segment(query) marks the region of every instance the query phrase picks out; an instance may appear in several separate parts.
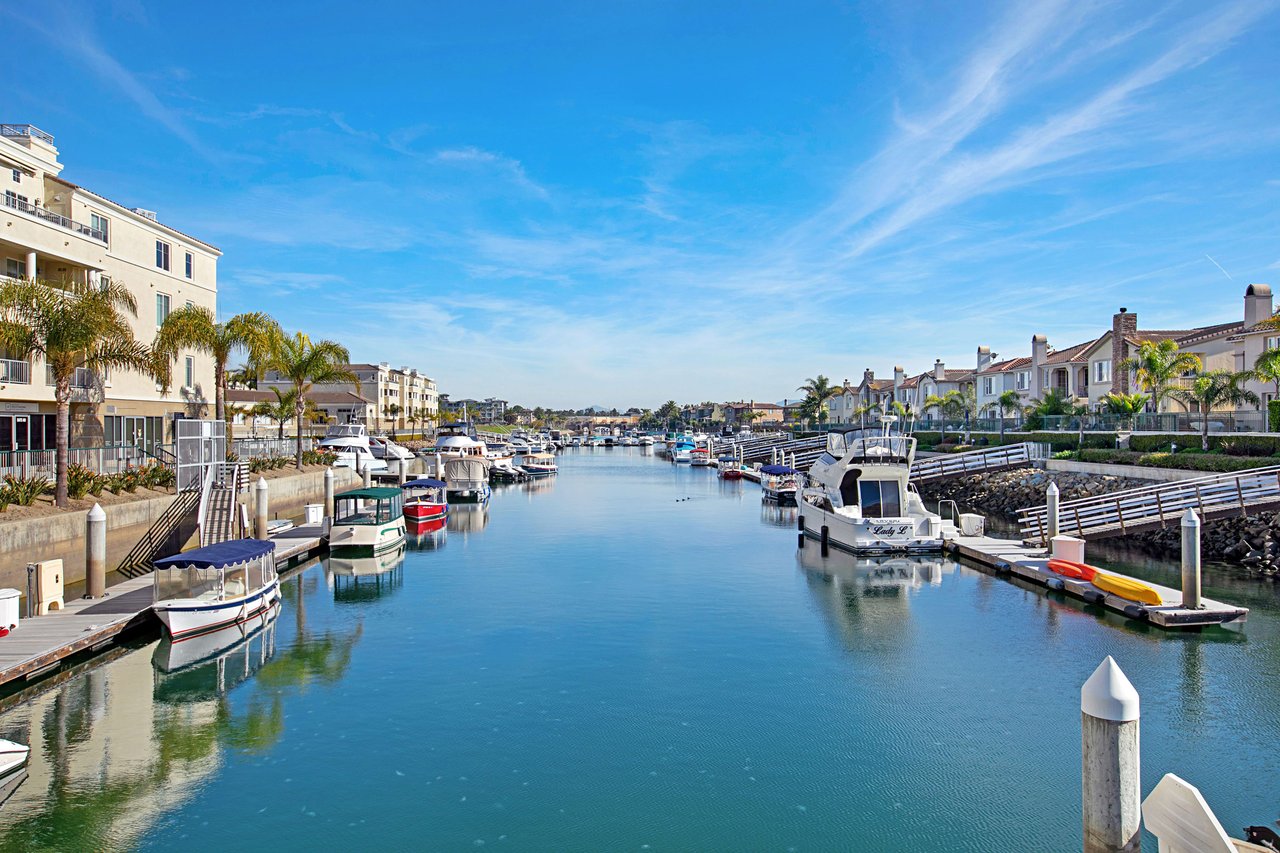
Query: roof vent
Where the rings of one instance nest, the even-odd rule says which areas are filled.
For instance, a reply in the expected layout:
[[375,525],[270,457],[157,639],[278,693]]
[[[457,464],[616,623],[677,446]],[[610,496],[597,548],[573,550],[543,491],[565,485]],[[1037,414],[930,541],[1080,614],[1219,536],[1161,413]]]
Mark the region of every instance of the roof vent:
[[132,212],[133,212],[150,221],[155,222],[157,221],[157,213],[154,211],[141,208],[132,208]]

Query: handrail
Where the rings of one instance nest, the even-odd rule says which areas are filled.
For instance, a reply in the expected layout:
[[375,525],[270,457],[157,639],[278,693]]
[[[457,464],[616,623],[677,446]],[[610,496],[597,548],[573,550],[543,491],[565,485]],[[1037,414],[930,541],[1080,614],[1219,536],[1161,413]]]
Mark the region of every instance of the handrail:
[[208,532],[207,527],[207,514],[214,481],[216,477],[216,466],[211,465],[206,470],[199,501],[197,518],[201,546],[211,544],[206,541]]
[[107,243],[107,235],[103,230],[81,223],[43,207],[21,200],[15,196],[6,196],[2,199],[4,205],[57,225],[103,243]]

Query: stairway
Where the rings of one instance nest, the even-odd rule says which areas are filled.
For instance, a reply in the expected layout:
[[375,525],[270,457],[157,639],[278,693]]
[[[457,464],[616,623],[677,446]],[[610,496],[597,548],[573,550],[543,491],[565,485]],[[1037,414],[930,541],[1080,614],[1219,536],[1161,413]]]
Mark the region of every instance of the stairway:
[[202,503],[203,509],[200,521],[200,545],[204,546],[239,538],[244,535],[238,497],[248,488],[248,472],[245,466],[238,464],[221,464],[213,467],[207,475],[211,481],[205,485],[206,495]]

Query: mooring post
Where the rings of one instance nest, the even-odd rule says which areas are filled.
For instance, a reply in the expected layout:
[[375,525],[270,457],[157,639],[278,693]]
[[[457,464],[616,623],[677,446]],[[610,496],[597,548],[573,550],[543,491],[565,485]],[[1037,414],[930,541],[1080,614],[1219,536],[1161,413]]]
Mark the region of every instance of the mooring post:
[[1083,849],[1085,853],[1137,853],[1140,849],[1140,776],[1139,695],[1112,657],[1108,656],[1081,687],[1082,733],[1082,763]]
[[1181,560],[1182,582],[1182,606],[1187,609],[1195,610],[1201,608],[1201,522],[1194,509],[1189,507],[1181,522]]
[[326,468],[324,475],[324,511],[325,517],[332,518],[334,511],[334,501],[335,489],[333,468]]
[[1059,502],[1060,492],[1056,483],[1051,482],[1046,491],[1046,516],[1045,539],[1044,543],[1047,547],[1051,543],[1053,538],[1059,535]]
[[408,462],[401,458],[398,462],[398,483],[402,486],[407,482]]
[[772,463],[776,465],[778,462],[778,448],[775,446],[771,448],[772,458]]
[[372,485],[372,471],[370,465],[365,465],[363,469],[363,485],[366,489]]
[[86,588],[84,598],[91,599],[104,597],[106,590],[106,514],[99,504],[95,505],[88,513],[86,520]]
[[269,519],[268,510],[269,506],[268,485],[264,477],[260,477],[254,487],[255,511],[255,520],[254,535],[257,540],[268,540],[268,523]]

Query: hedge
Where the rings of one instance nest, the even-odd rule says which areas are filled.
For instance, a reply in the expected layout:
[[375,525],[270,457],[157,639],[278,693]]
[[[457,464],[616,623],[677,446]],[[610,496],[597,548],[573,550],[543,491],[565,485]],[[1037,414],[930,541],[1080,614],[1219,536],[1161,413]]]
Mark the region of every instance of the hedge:
[[[1231,433],[1227,434],[1209,434],[1209,450],[1219,450],[1229,455],[1244,456],[1267,456],[1280,452],[1280,436],[1263,435],[1244,433]],[[1179,450],[1190,449],[1199,449],[1201,445],[1200,435],[1178,434],[1164,434],[1162,435],[1132,435],[1129,442],[1130,450],[1145,452],[1167,452],[1172,444],[1178,444]]]
[[1218,454],[1184,453],[1173,454],[1166,452],[1143,453],[1135,451],[1087,449],[1071,454],[1071,457],[1083,462],[1198,471],[1209,473],[1231,472],[1275,465],[1280,461],[1273,457],[1233,456]]
[[[1003,444],[1014,444],[1031,441],[1050,445],[1052,451],[1074,450],[1080,447],[1078,432],[1046,432],[1020,433],[1006,432]],[[936,448],[943,435],[937,431],[918,431],[913,434],[920,448],[929,449],[953,450],[953,444],[963,438],[963,431],[948,430],[946,436],[949,443],[941,448]],[[1083,447],[1109,449],[1116,447],[1116,434],[1111,432],[1085,432]],[[967,450],[989,446],[997,446],[1001,444],[999,433],[971,432],[969,445],[957,445]]]
[[1280,400],[1268,400],[1268,431],[1273,432],[1280,432]]

